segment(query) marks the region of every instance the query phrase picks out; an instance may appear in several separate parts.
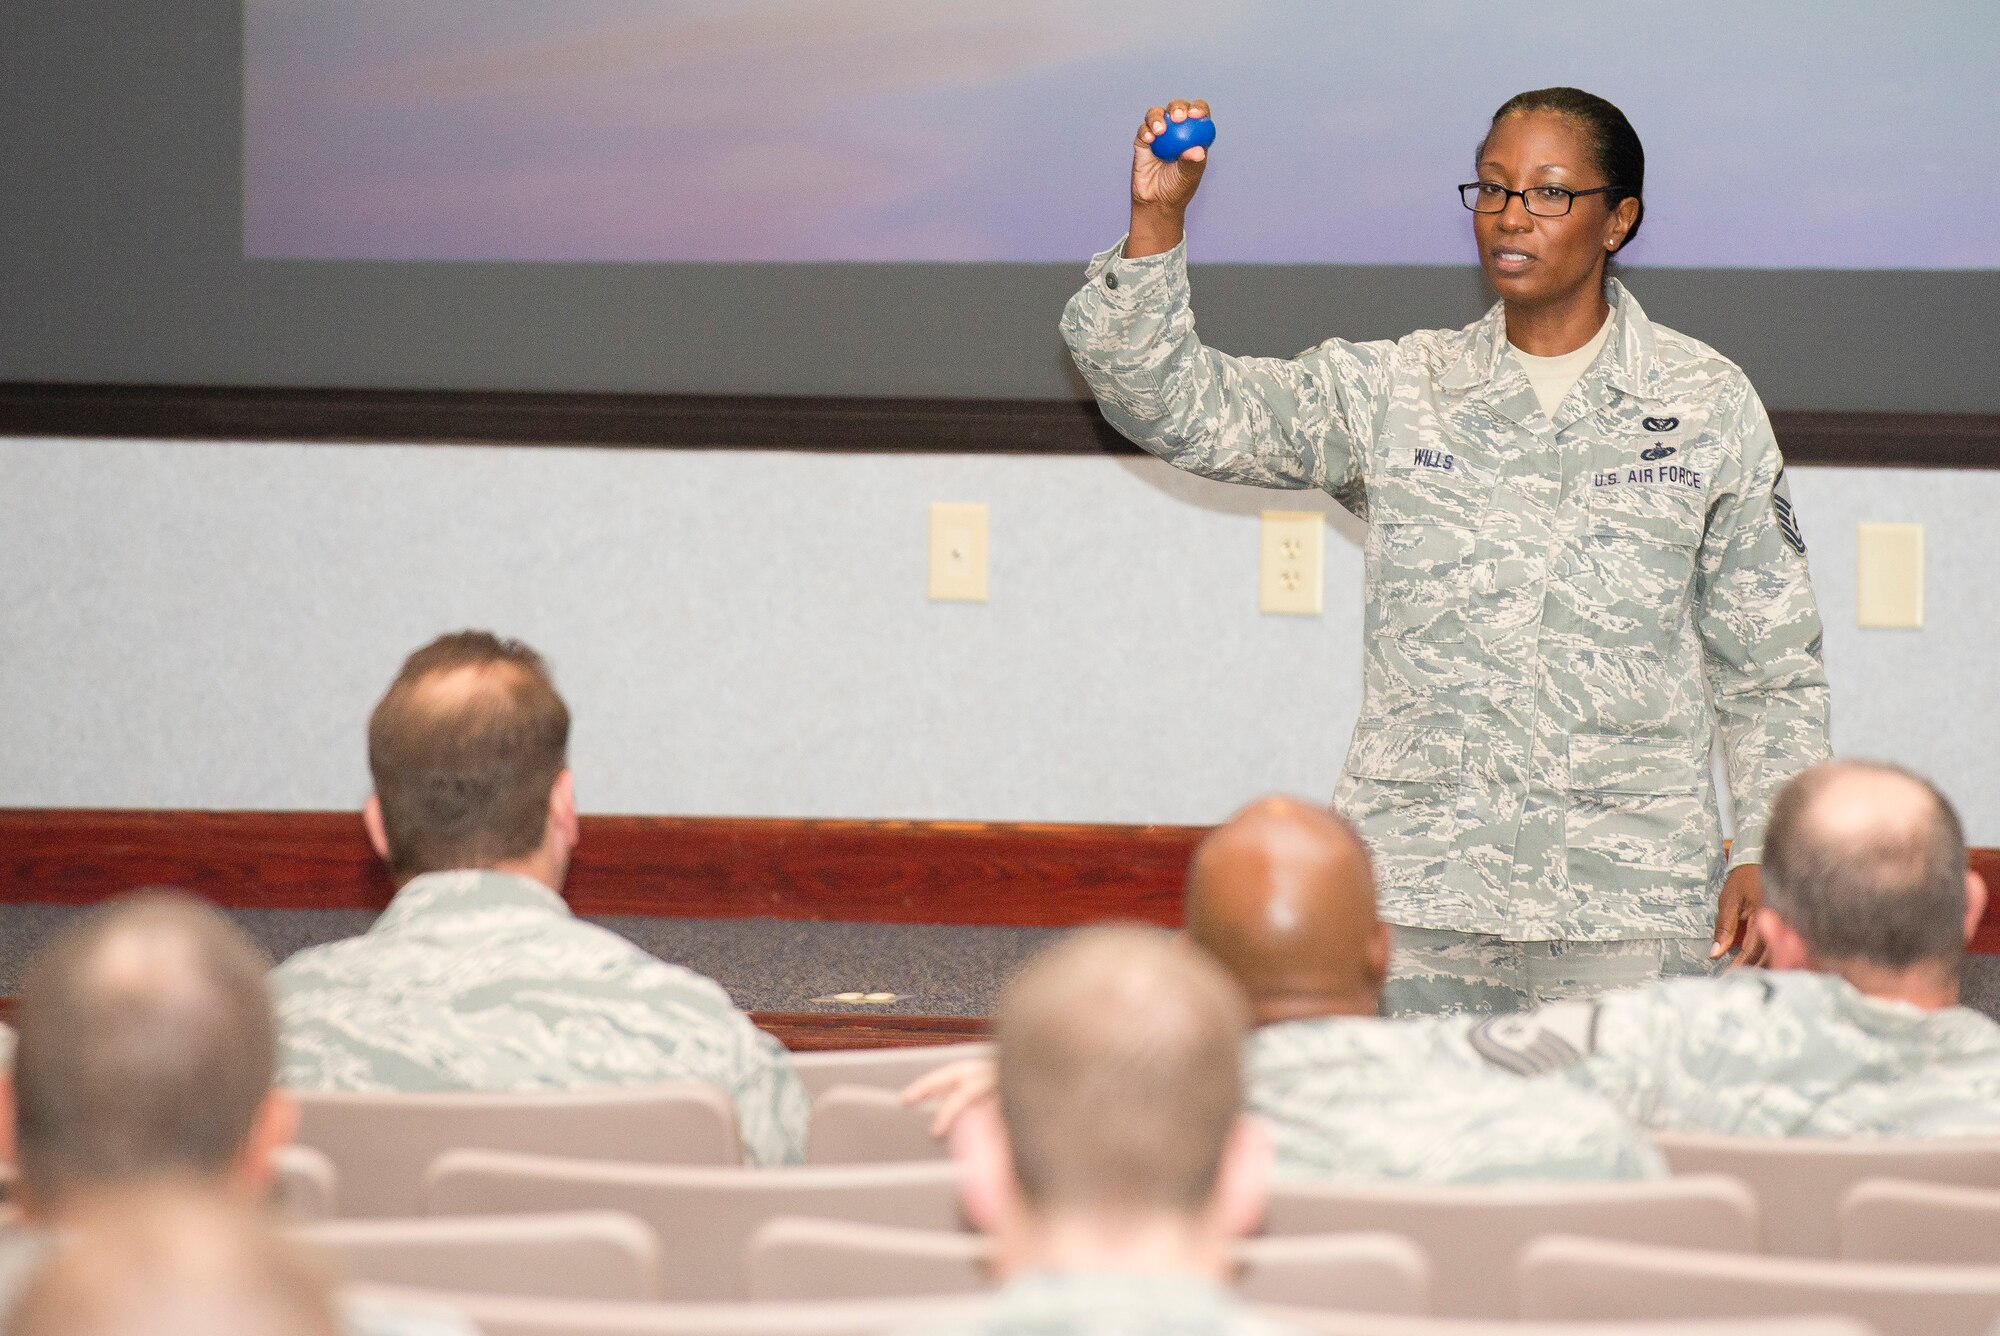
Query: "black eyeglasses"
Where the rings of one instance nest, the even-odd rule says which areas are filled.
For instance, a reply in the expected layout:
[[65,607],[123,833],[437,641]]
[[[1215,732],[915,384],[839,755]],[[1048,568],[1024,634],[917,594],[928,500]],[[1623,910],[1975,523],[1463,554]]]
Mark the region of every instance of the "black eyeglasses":
[[1568,215],[1576,198],[1609,193],[1619,193],[1619,188],[1610,186],[1584,190],[1571,190],[1565,187],[1550,185],[1532,187],[1522,190],[1510,190],[1496,183],[1472,182],[1460,185],[1458,189],[1464,206],[1475,213],[1496,214],[1504,212],[1509,198],[1520,197],[1527,213],[1540,217],[1558,217]]

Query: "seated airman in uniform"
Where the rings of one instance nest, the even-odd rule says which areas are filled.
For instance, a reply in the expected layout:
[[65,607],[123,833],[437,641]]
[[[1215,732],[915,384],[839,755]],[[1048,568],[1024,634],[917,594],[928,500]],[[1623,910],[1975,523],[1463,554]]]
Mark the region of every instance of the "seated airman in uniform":
[[998,1095],[966,1109],[953,1130],[954,1152],[964,1168],[963,1195],[968,1215],[991,1239],[1003,1287],[979,1313],[935,1329],[953,1336],[1168,1331],[1196,1336],[1246,1336],[1278,1330],[1244,1310],[1223,1286],[1232,1269],[1232,1243],[1259,1223],[1264,1204],[1269,1149],[1257,1127],[1241,1118],[1240,1052],[1250,1019],[1242,997],[1213,961],[1158,931],[1132,928],[1088,929],[1039,956],[1007,987],[996,1019]]
[[[1606,1101],[1557,1081],[1526,1083],[1486,1064],[1468,1044],[1463,1022],[1449,1018],[1379,1020],[1392,931],[1378,919],[1370,856],[1351,825],[1324,807],[1289,798],[1266,798],[1250,805],[1202,841],[1190,866],[1185,899],[1186,936],[1219,961],[1250,1000],[1255,1025],[1245,1055],[1246,1108],[1266,1124],[1275,1144],[1277,1176],[1299,1180],[1402,1181],[1445,1184],[1646,1178],[1664,1175],[1665,1165],[1637,1128]],[[974,1060],[943,1069],[911,1085],[908,1100],[943,1099],[936,1125],[942,1129],[992,1087],[991,1070]]]
[[[217,910],[183,895],[154,892],[110,902],[66,926],[29,964],[15,1010],[18,1036],[0,1119],[16,1128],[18,1220],[0,1231],[0,1328],[34,1276],[68,1240],[111,1218],[140,1211],[136,1201],[167,1184],[246,1210],[263,1206],[274,1177],[272,1152],[290,1140],[299,1120],[295,1102],[271,1086],[276,1047],[266,956]],[[460,1315],[444,1310],[371,1302],[340,1304],[341,1323],[350,1336],[465,1336],[474,1330]]]
[[1501,1068],[1534,1075],[1559,1070],[1578,1087],[1601,1093],[1647,1129],[1742,1136],[1907,1138],[2000,1135],[2000,1025],[1959,1003],[1963,952],[1985,909],[1987,887],[1971,869],[1958,815],[1937,788],[1905,769],[1874,762],[1840,761],[1802,771],[1777,796],[1767,828],[1760,923],[1771,968],[1733,971],[1718,979],[1680,981],[1479,1023],[1468,1030],[1472,1044]]
[[733,1098],[745,1160],[764,1165],[802,1162],[809,1101],[784,1049],[738,1010],[720,984],[661,960],[608,929],[574,918],[560,894],[579,829],[567,748],[569,715],[539,656],[527,646],[479,631],[444,636],[411,656],[370,718],[369,759],[375,787],[363,813],[371,838],[400,885],[387,910],[363,936],[298,952],[273,973],[281,1031],[281,1084],[302,1090],[517,1091],[693,1080],[714,1085]]
[[1392,930],[1378,919],[1369,852],[1350,824],[1326,808],[1289,798],[1255,802],[1204,840],[1191,863],[1186,896],[1187,936],[1216,956],[1250,998],[1257,1026],[1246,1053],[1247,1108],[1267,1123],[1275,1140],[1278,1176],[1295,1179],[1445,1183],[1449,1184],[1658,1177],[1665,1167],[1638,1130],[1604,1100],[1554,1082],[1524,1083],[1469,1059],[1460,1024],[1442,1019],[1378,1020]]

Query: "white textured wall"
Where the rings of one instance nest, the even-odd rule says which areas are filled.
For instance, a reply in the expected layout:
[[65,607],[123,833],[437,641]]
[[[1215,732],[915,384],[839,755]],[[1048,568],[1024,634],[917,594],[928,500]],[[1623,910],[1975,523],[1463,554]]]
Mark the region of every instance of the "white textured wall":
[[[1190,822],[1215,820],[1257,791],[1329,792],[1359,696],[1359,527],[1338,513],[1328,544],[1328,616],[1307,621],[1255,612],[1256,510],[1332,506],[1324,497],[1207,485],[1147,460],[0,440],[0,805],[315,808],[355,805],[365,793],[361,723],[403,654],[439,631],[474,624],[525,637],[549,655],[577,720],[574,760],[587,810],[718,814]],[[2000,843],[2000,735],[1985,687],[2000,641],[2000,600],[1990,596],[2000,474],[1798,468],[1792,471],[1828,630],[1838,749],[1899,757],[1937,776],[1962,803],[1975,840]],[[1855,522],[1917,519],[1929,525],[1929,630],[1860,632],[1853,625]],[[930,605],[923,590],[927,508],[932,500],[983,501],[992,507],[991,603]]]

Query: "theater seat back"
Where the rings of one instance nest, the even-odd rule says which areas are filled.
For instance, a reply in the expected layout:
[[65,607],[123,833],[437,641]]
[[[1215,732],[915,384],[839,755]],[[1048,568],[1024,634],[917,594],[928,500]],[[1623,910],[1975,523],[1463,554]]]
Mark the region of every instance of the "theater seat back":
[[480,1149],[599,1158],[646,1163],[733,1165],[741,1160],[733,1106],[725,1094],[702,1083],[683,1082],[570,1091],[406,1093],[298,1091],[301,1119],[297,1141],[327,1154],[339,1172],[341,1214],[377,1218],[420,1214],[422,1177],[437,1157],[452,1149]]

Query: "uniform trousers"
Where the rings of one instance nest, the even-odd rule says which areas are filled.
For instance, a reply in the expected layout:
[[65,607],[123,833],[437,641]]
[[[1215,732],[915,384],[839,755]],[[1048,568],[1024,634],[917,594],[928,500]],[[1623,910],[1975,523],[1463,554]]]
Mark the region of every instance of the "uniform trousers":
[[1526,1010],[1549,1002],[1586,997],[1669,979],[1713,975],[1729,962],[1727,958],[1710,961],[1711,938],[1650,938],[1610,941],[1508,941],[1497,936],[1395,925],[1390,974],[1383,992],[1382,1014],[1397,1017],[1459,1013],[1492,1014]]

